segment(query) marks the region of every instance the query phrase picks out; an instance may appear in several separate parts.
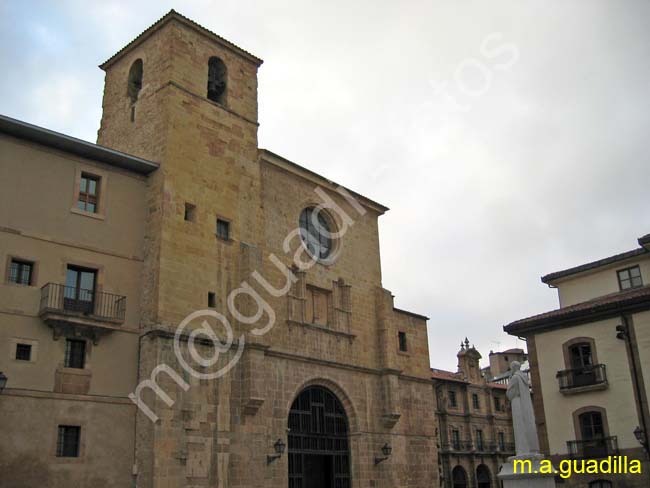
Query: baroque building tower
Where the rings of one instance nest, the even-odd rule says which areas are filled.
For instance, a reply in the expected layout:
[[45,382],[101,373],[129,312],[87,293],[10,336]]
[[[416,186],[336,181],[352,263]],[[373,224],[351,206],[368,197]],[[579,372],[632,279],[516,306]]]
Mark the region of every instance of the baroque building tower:
[[[140,298],[139,383],[132,396],[142,406],[137,412],[133,476],[139,488],[209,486],[218,487],[428,487],[437,476],[433,390],[429,370],[426,317],[394,308],[392,293],[382,288],[377,218],[389,209],[258,146],[257,71],[263,61],[172,10],[101,66],[106,73],[102,118],[97,143],[160,164],[147,178],[142,291]],[[202,322],[184,320],[193,312],[207,309],[200,317],[223,317],[224,323],[209,322],[227,347],[226,351],[204,336],[192,336]],[[298,266],[294,256],[312,257],[311,266]],[[325,233],[314,227],[316,213]]]
[[457,354],[458,362],[457,372],[435,369],[431,372],[436,393],[436,418],[439,426],[440,448],[438,453],[440,473],[440,486],[444,488],[463,488],[467,487],[488,488],[500,485],[497,475],[502,464],[506,461],[507,457],[515,454],[511,411],[506,396],[507,385],[494,383],[481,374],[479,363],[481,355],[466,337]]

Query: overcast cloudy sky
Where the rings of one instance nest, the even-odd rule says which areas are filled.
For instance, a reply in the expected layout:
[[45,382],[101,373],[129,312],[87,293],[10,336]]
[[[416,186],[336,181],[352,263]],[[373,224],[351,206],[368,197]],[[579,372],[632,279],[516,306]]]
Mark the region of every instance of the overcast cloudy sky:
[[100,118],[103,72],[96,67],[172,7],[265,60],[260,72],[260,144],[392,208],[380,221],[384,286],[394,292],[396,306],[430,316],[429,333],[432,365],[455,369],[457,345],[466,336],[483,352],[514,346],[518,341],[502,333],[504,323],[557,307],[556,293],[539,282],[540,275],[636,247],[636,238],[649,232],[650,1],[545,0],[477,1],[446,0],[212,1],[4,1],[0,2],[0,113],[95,142]]

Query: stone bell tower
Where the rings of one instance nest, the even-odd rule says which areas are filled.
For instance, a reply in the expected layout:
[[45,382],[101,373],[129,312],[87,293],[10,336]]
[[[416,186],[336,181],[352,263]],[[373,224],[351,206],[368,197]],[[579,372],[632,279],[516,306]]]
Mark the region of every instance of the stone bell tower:
[[[217,215],[229,224],[231,235],[255,247],[259,234],[259,176],[257,136],[257,70],[263,61],[172,10],[99,67],[106,71],[102,118],[98,136],[99,144],[158,162],[162,168],[151,177],[148,199],[146,283],[150,284],[142,304],[143,321],[148,324],[176,323],[187,314],[188,307],[203,307],[208,288],[219,296],[219,283],[210,283],[213,277],[205,276],[206,269],[214,269],[215,245],[208,248],[198,229],[214,227]],[[227,259],[234,251],[226,248],[218,257]],[[196,256],[190,263],[187,255]]]
[[[230,407],[232,391],[239,391],[239,372],[215,382],[197,380],[184,372],[173,353],[173,339],[177,326],[189,313],[209,307],[223,311],[226,294],[240,283],[252,260],[261,254],[260,179],[257,139],[257,70],[263,61],[172,10],[100,66],[106,73],[101,124],[97,143],[160,163],[160,169],[149,176],[145,229],[144,288],[140,305],[141,319],[140,378],[149,378],[155,368],[164,362],[193,386],[186,391],[166,375],[160,375],[158,383],[174,402],[170,407],[150,390],[142,398],[159,419],[154,423],[139,412],[137,421],[135,481],[139,487],[177,486],[228,486],[231,418]],[[222,232],[216,233],[218,219]]]

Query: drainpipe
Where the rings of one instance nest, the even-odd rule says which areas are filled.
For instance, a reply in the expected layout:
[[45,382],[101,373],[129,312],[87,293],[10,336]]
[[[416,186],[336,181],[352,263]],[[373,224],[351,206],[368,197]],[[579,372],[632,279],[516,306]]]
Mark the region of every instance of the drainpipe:
[[623,327],[622,334],[617,334],[618,338],[624,340],[631,372],[632,381],[634,386],[635,396],[639,417],[644,434],[645,443],[644,448],[647,457],[650,458],[649,445],[649,438],[650,434],[648,430],[649,423],[646,417],[646,412],[644,408],[643,397],[642,395],[643,391],[640,383],[639,374],[636,365],[639,364],[638,359],[636,338],[628,316],[621,316]]

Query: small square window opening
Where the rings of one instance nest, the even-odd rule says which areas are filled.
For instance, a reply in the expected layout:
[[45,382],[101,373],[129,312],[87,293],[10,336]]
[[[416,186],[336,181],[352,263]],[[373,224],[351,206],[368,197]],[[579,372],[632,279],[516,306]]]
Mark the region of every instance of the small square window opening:
[[10,263],[9,276],[9,282],[28,286],[32,284],[33,271],[34,267],[34,263],[22,260],[16,259],[12,259]]
[[216,306],[216,294],[213,292],[208,292],[208,307],[211,308],[215,308]]
[[23,361],[31,361],[31,356],[32,347],[30,344],[26,344],[18,343],[17,345],[16,343],[15,359]]
[[641,274],[639,266],[636,266],[617,271],[619,286],[620,290],[624,290],[643,286]]

